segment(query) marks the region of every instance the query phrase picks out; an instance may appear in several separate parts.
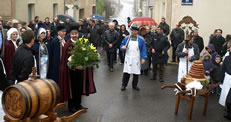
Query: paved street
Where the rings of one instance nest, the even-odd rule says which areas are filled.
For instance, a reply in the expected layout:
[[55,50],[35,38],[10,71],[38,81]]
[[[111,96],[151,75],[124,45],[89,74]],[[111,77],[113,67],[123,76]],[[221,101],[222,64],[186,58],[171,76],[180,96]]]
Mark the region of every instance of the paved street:
[[[99,68],[95,70],[95,82],[97,90],[97,93],[89,96],[90,97],[83,97],[83,105],[89,108],[87,113],[82,114],[75,120],[72,122],[188,122],[187,118],[189,106],[189,103],[186,101],[181,101],[179,108],[179,111],[177,116],[174,115],[175,104],[176,100],[173,89],[169,89],[161,90],[160,87],[166,84],[175,84],[177,77],[177,65],[168,65],[166,69],[165,80],[164,84],[157,81],[152,81],[146,76],[141,76],[139,80],[139,86],[142,90],[138,91],[133,90],[131,86],[131,81],[127,89],[127,90],[122,92],[120,89],[121,87],[122,73],[123,65],[116,64],[113,72],[109,72],[105,58],[102,55],[102,60]],[[206,117],[202,115],[203,110],[204,100],[202,97],[197,97],[195,103],[192,117],[192,121],[199,122],[224,122],[228,121],[223,117],[223,109],[218,103],[218,97],[214,95],[209,97],[209,101],[207,115]],[[66,115],[70,114],[67,109],[59,111],[59,115]]]

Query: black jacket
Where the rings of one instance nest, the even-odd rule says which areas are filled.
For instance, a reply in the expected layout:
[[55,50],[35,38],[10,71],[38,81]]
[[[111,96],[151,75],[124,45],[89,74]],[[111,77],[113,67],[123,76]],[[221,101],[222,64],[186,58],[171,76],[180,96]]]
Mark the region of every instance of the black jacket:
[[[155,49],[155,52],[156,53],[152,54],[152,62],[155,64],[165,63],[166,58],[165,56],[167,55],[167,51],[170,47],[170,44],[166,35],[164,34],[160,34],[162,35],[157,34],[154,38],[152,42],[151,47],[153,49]],[[162,50],[163,51],[165,52],[163,56],[162,54]]]
[[12,81],[12,83],[14,83],[16,79],[19,82],[23,81],[28,79],[30,74],[31,74],[32,70],[33,65],[34,67],[34,59],[30,48],[23,44],[16,50],[16,51],[14,55],[14,58],[13,63],[11,69],[10,78]]
[[93,42],[93,45],[97,47],[100,41],[100,29],[98,25],[93,26],[95,27],[90,27],[89,30],[90,35],[89,40],[92,44]]
[[173,29],[170,35],[170,37],[173,48],[177,48],[178,45],[182,42],[183,42],[184,38],[185,37],[184,32],[181,28],[177,29],[175,29],[177,28]]
[[[119,39],[119,35],[116,30],[111,30],[113,31],[110,30],[108,30],[104,32],[104,38],[106,46],[106,50],[110,52],[111,52],[115,51],[117,47],[117,43]],[[112,48],[109,48],[109,44],[112,44]]]
[[194,36],[194,38],[193,42],[198,45],[200,54],[201,52],[204,48],[204,42],[202,37],[198,35],[199,36]]
[[151,44],[152,45],[154,37],[158,35],[154,34],[156,33],[151,32],[147,33],[144,37],[146,46],[146,48],[148,51],[149,52],[150,52],[152,48]]
[[230,69],[231,65],[231,54],[230,52],[229,56],[225,57],[225,59],[222,66],[221,73],[221,82],[225,81],[224,80],[225,74],[226,73],[230,75],[231,75],[231,67]]
[[[129,33],[126,29],[124,32],[120,31],[119,35],[119,39],[117,43],[117,47],[121,47],[120,46],[124,38],[128,35],[129,35]],[[125,34],[125,37],[122,35]]]
[[222,51],[223,46],[226,41],[225,41],[224,37],[220,36],[221,37],[215,36],[210,40],[209,44],[210,43],[212,43],[214,45],[216,53],[217,52],[220,56],[224,56],[221,54],[223,54]]
[[6,74],[4,72],[4,65],[2,60],[0,57],[0,90],[2,91],[6,90],[4,89],[6,88],[10,85],[9,84],[6,78]]
[[169,26],[165,21],[164,23],[160,23],[159,26],[160,27],[162,27],[164,32],[164,34],[168,35],[170,31]]
[[[179,56],[177,57],[182,58],[186,56],[186,55],[183,51],[184,48],[186,43],[185,42],[181,42],[183,43],[179,44],[177,48],[175,54],[176,52],[176,56]],[[198,60],[200,56],[199,49],[197,45],[198,44],[194,44],[194,43],[188,47],[191,48],[193,47],[194,49],[194,55],[192,56],[190,61],[193,62],[194,60]]]

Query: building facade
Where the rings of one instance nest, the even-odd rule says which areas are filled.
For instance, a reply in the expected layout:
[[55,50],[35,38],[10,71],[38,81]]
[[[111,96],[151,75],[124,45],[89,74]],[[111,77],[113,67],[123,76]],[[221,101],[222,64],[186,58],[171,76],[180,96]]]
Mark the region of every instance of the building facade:
[[18,19],[22,21],[29,22],[29,21],[34,19],[35,16],[39,16],[41,20],[42,19],[45,19],[43,18],[48,17],[52,18],[55,17],[59,14],[64,14],[64,9],[65,1],[63,0],[0,0],[0,16],[4,17],[3,18],[3,19],[8,20],[14,18]]
[[212,0],[214,1],[208,0],[193,0],[192,5],[184,5],[182,4],[182,0],[156,0],[154,1],[153,18],[158,22],[160,22],[161,17],[165,17],[168,24],[170,25],[171,29],[175,28],[176,24],[184,17],[187,16],[191,16],[199,25],[199,35],[203,37],[204,39],[204,44],[207,45],[209,41],[209,37],[211,33],[212,34],[215,29],[222,29],[223,31],[223,35],[225,38],[226,34],[231,34],[231,28],[230,30],[231,25],[230,21],[231,17],[229,14],[231,12],[231,8],[227,5],[231,5],[231,1],[229,0]]
[[90,15],[91,15],[96,13],[96,0],[66,0],[66,2],[65,13],[73,17],[77,20],[90,17]]

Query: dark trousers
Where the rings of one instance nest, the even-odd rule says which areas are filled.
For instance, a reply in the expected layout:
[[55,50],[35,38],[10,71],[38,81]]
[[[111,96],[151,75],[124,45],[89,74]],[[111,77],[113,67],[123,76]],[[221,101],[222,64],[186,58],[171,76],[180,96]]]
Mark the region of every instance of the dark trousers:
[[114,58],[115,52],[113,52],[115,51],[111,52],[107,50],[106,52],[107,54],[107,59],[109,68],[113,68],[113,65],[115,57]]
[[177,47],[172,47],[172,61],[176,61],[176,57],[178,62],[179,62],[179,60],[176,56],[175,52],[176,52]]
[[[157,70],[159,69],[159,79],[163,80],[164,73],[165,67],[164,68],[164,63],[160,63],[162,64],[157,64],[153,64],[153,77],[156,77],[157,73]],[[159,65],[159,68],[158,69],[158,65]]]
[[119,53],[120,63],[124,63],[125,56],[125,52],[119,50]]
[[70,77],[72,92],[72,99],[69,99],[68,102],[68,107],[70,108],[74,107],[77,108],[81,106],[81,98],[83,89],[82,76],[82,71],[80,70],[69,70],[70,72]]
[[117,47],[114,53],[114,58],[115,64],[117,62]]
[[[126,73],[123,74],[122,85],[126,87],[128,83],[130,78],[130,74]],[[139,75],[133,74],[133,79],[132,86],[135,87],[137,86],[138,82]]]

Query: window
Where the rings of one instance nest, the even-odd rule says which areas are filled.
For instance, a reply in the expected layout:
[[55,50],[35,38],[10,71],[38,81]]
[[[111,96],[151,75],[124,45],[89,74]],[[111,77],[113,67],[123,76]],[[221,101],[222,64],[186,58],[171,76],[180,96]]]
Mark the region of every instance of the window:
[[56,17],[57,17],[58,9],[58,4],[56,3],[54,4],[53,5],[53,18]]
[[28,22],[29,22],[34,19],[35,15],[35,5],[33,4],[28,4]]
[[84,17],[84,9],[79,9],[79,19],[83,19]]
[[92,9],[92,14],[96,14],[96,6],[93,6]]

